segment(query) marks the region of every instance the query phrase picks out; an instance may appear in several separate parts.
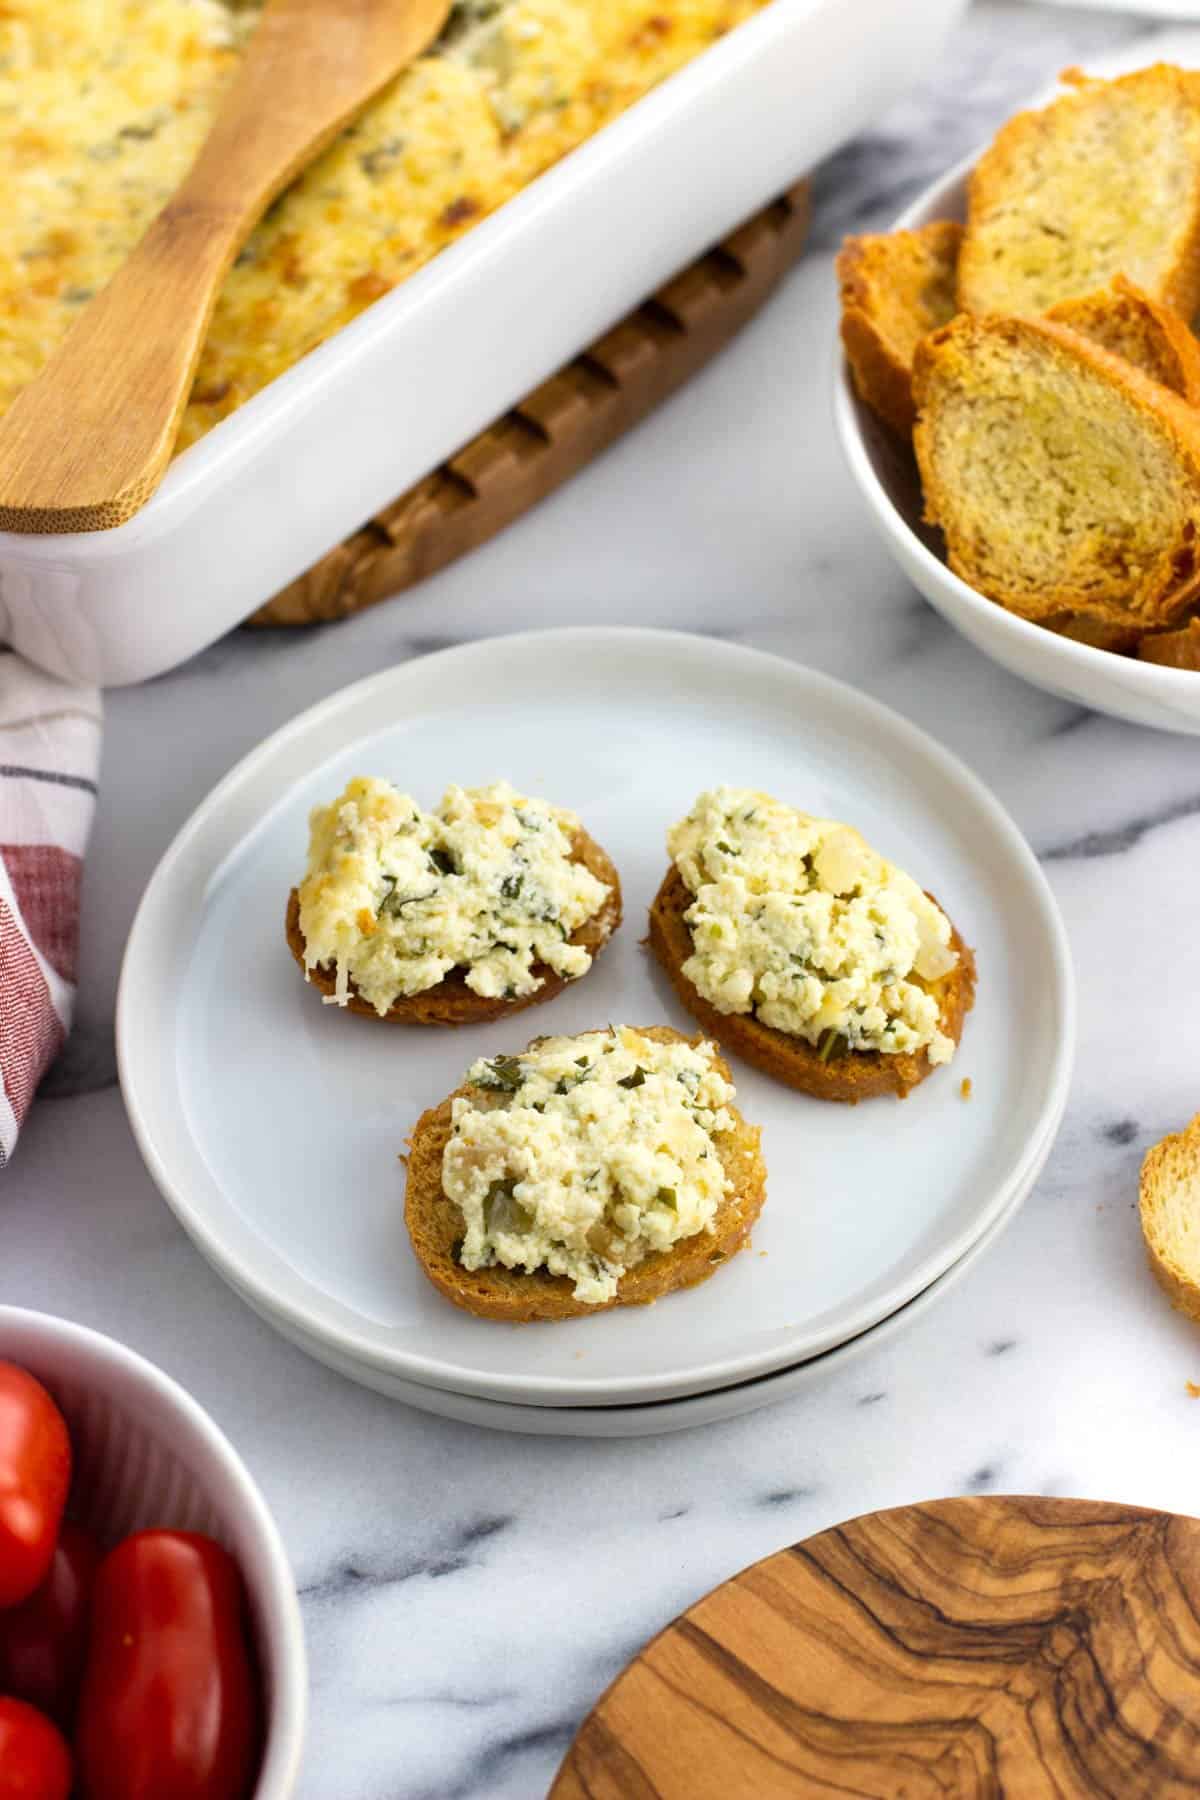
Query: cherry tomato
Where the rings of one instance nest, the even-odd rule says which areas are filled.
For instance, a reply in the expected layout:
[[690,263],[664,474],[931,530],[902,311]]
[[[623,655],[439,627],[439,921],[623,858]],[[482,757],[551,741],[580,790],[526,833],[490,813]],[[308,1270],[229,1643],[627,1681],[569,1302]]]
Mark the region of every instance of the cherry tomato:
[[0,1696],[0,1800],[68,1800],[72,1783],[71,1757],[65,1741],[55,1725],[33,1707],[18,1699]]
[[245,1634],[245,1603],[240,1575],[231,1557],[212,1540],[197,1534],[145,1530],[123,1541],[102,1560],[95,1582],[89,1643],[75,1739],[82,1793],[89,1800],[242,1800],[250,1793],[258,1762],[258,1694]]
[[70,1479],[71,1453],[66,1423],[50,1395],[31,1375],[11,1363],[0,1363],[0,1608],[18,1605],[44,1580],[52,1558]]
[[43,1710],[65,1727],[71,1724],[83,1671],[91,1593],[101,1553],[92,1534],[70,1523],[63,1524],[48,1574],[39,1588],[20,1606],[0,1612],[0,1691],[16,1696]]

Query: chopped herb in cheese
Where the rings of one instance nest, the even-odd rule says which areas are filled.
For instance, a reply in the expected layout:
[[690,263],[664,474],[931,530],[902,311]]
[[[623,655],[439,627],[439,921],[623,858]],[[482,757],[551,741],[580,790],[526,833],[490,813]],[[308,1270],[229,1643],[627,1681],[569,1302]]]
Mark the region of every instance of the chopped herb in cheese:
[[[245,246],[222,287],[182,426],[179,448],[187,446],[659,82],[765,3],[761,0],[526,0],[459,0],[438,43],[384,90],[272,206]],[[215,115],[260,12],[255,0],[3,0],[0,4],[0,161],[6,182],[0,225],[0,413],[42,367],[86,302],[113,274],[184,176]]]
[[808,816],[759,792],[725,786],[703,794],[668,836],[668,850],[694,899],[685,914],[694,948],[682,971],[699,993],[721,1013],[755,1014],[763,1023],[803,1038],[826,1059],[854,1050],[896,1054],[926,1051],[932,1064],[950,1061],[955,1045],[939,1028],[940,1002],[930,988],[958,964],[949,921],[912,878],[874,851],[854,829],[840,823]]
[[658,1042],[629,1027],[539,1040],[525,1054],[477,1061],[468,1074],[472,1093],[453,1102],[451,1134],[443,1155],[443,1190],[461,1208],[466,1228],[459,1259],[466,1268],[543,1269],[574,1281],[576,1298],[592,1305],[613,1299],[621,1276],[649,1255],[711,1228],[730,1183],[721,1160],[718,1139],[733,1128],[734,1089],[713,1066],[714,1048],[710,1043]]
[[592,961],[588,950],[568,940],[603,907],[611,889],[571,856],[579,822],[573,814],[519,794],[506,781],[475,789],[448,788],[436,812],[427,812],[387,781],[357,776],[331,805],[316,808],[311,815],[308,871],[298,893],[307,967],[336,967],[335,1004],[346,1005],[351,984],[382,1016],[399,997],[423,993],[456,967],[479,996],[516,999],[533,993],[544,981],[535,964],[571,980],[584,974]]

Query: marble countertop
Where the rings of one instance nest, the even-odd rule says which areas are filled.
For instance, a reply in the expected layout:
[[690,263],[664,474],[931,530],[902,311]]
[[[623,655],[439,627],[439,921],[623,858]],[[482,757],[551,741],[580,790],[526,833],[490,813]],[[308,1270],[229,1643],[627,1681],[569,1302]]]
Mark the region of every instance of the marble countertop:
[[[1124,15],[989,1],[975,6],[924,84],[819,172],[813,248],[768,309],[699,381],[535,516],[418,592],[359,619],[302,635],[236,633],[170,677],[109,697],[101,797],[87,873],[78,1027],[0,1185],[0,1295],[96,1325],[142,1350],[190,1388],[240,1447],[280,1522],[303,1597],[313,1683],[304,1800],[475,1800],[543,1794],[580,1718],[635,1649],[712,1584],[776,1548],[866,1509],[949,1494],[1005,1491],[1102,1497],[1195,1511],[1200,1333],[1168,1309],[1144,1267],[1134,1205],[1141,1152],[1200,1105],[1200,940],[1187,868],[1200,865],[1200,745],[1099,718],[1026,687],[985,662],[920,601],[875,543],[832,440],[828,368],[835,309],[830,256],[842,231],[880,223],[1062,65],[1153,30]],[[1080,980],[1081,1050],[1067,1119],[1042,1181],[1000,1243],[918,1325],[800,1399],[727,1424],[650,1440],[599,1442],[522,1438],[462,1427],[394,1405],[327,1373],[258,1322],[184,1239],[139,1161],[115,1085],[111,1015],[122,948],[141,889],[168,840],[215,780],[267,732],[329,691],[390,662],[495,630],[597,620],[688,627],[784,654],[851,680],[937,734],[984,778],[1014,814],[1043,860],[1072,934]]]

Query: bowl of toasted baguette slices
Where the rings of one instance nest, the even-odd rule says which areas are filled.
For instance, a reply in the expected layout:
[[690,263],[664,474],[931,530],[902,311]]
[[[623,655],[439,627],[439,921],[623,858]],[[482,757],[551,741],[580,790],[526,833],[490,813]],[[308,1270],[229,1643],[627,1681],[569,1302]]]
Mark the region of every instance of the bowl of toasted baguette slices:
[[[843,352],[834,405],[843,449],[879,531],[904,572],[943,615],[993,660],[1046,690],[1137,723],[1200,734],[1200,344],[1191,327],[1200,310],[1200,68],[1161,62],[1099,76],[1068,71],[1051,97],[1007,121],[990,145],[924,193],[886,233],[847,239],[838,258]],[[1186,40],[1200,65],[1200,38]]]

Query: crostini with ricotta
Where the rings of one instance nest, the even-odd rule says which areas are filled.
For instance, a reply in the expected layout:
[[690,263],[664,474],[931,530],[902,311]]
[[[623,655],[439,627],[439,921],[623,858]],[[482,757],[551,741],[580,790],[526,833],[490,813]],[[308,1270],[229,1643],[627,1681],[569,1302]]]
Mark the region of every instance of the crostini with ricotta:
[[553,998],[567,983],[583,978],[621,921],[621,889],[616,867],[573,814],[517,792],[505,781],[474,789],[451,786],[432,813],[381,778],[355,777],[333,803],[312,811],[307,873],[287,899],[286,940],[307,978],[330,1004],[389,1021],[450,1026],[491,1020]]
[[953,1056],[976,991],[974,956],[937,902],[847,825],[810,816],[757,791],[723,786],[703,794],[668,834],[670,866],[651,907],[649,942],[685,1007],[722,1046],[789,1085],[819,1098],[848,1103],[889,1092],[902,1097]]
[[420,1117],[409,1146],[405,1217],[414,1252],[429,1281],[452,1303],[481,1317],[516,1322],[585,1316],[614,1306],[649,1302],[707,1279],[747,1243],[767,1191],[758,1133],[737,1111],[730,1069],[712,1043],[662,1027],[610,1027],[572,1036],[535,1039],[524,1053],[476,1061],[459,1090]]

